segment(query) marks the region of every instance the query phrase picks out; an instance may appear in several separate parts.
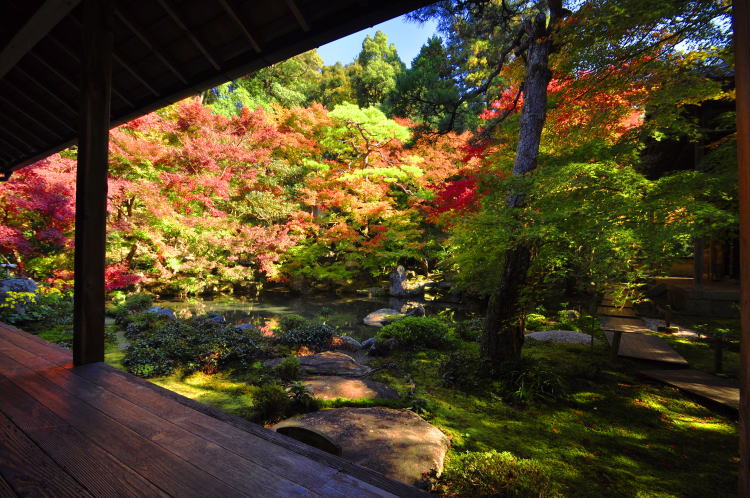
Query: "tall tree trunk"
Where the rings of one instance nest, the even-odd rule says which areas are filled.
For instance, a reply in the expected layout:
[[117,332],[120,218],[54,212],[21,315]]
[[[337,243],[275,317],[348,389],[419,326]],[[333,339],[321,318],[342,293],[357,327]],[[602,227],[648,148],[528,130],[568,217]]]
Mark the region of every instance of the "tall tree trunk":
[[[482,356],[492,364],[497,366],[505,360],[519,359],[524,339],[522,327],[519,322],[519,301],[531,261],[531,246],[526,242],[520,240],[506,251],[498,283],[490,298],[482,341]],[[551,76],[548,60],[552,47],[546,15],[540,14],[533,21],[528,23],[529,43],[526,74],[524,85],[524,103],[520,125],[519,138],[513,172],[514,177],[526,174],[536,169],[541,135],[546,117],[547,95],[547,86]],[[525,202],[525,194],[521,192],[512,194],[508,199],[508,206],[512,209],[521,209]]]

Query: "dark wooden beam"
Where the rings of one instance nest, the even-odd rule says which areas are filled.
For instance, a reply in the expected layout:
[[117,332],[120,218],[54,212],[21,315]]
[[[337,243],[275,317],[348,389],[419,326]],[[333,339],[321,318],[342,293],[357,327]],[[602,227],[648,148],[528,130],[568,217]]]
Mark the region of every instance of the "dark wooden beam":
[[[189,85],[166,92],[164,96],[157,99],[139,102],[137,107],[129,103],[132,110],[127,112],[120,111],[113,117],[112,125],[116,126],[175,102],[263,68],[350,34],[395,17],[428,4],[430,0],[402,0],[398,1],[385,1],[374,9],[359,16],[355,15],[345,16],[337,23],[316,24],[309,34],[283,44],[270,47],[264,45],[262,58],[253,52],[234,58],[220,71],[214,73],[201,75],[190,81]],[[50,145],[22,159],[11,167],[16,170],[66,148],[76,143],[75,136],[64,142]],[[113,86],[112,94],[119,97],[119,93]]]
[[[74,107],[66,102],[54,92],[42,84],[19,67],[16,67],[15,71],[37,84],[40,88],[62,106],[70,112],[72,116],[78,116],[78,111],[73,108]],[[69,80],[65,79],[65,77],[59,73],[43,59],[37,55],[32,53],[31,55],[48,71],[56,76],[63,81],[71,82]],[[74,90],[78,93],[78,86],[72,85]]]
[[[137,70],[133,68],[131,64],[122,59],[113,49],[111,57],[115,63],[120,66],[133,76],[137,81],[156,97],[160,97],[160,93],[143,77],[140,74]],[[82,29],[81,23],[77,19],[75,16],[71,15],[69,19],[76,27]]]
[[261,53],[261,48],[251,33],[251,30],[249,26],[239,15],[237,11],[236,6],[232,5],[233,1],[231,0],[219,0],[222,6],[227,13],[241,29],[255,51],[257,53]]
[[293,14],[303,31],[308,32],[310,31],[310,27],[303,15],[296,4],[294,0],[286,0],[287,5]]
[[116,63],[122,67],[128,72],[155,96],[159,98],[160,94],[154,87],[149,84],[147,80],[140,75],[131,65],[126,62],[119,56],[113,53],[112,57]]
[[[63,127],[74,133],[78,131],[63,118],[59,117],[56,109],[52,110],[47,106],[40,104],[35,98],[29,97],[28,93],[19,90],[16,86],[9,82],[7,78],[2,82],[15,93],[16,97],[24,101],[23,104],[37,109],[37,112],[44,116],[45,119],[50,119],[55,121]],[[58,97],[44,85],[39,84],[29,75],[25,76],[37,85],[37,87],[42,89],[56,100],[61,105],[70,111],[74,117],[78,114],[67,104]],[[19,67],[14,70],[18,71]]]
[[[44,141],[26,127],[20,125],[11,119],[5,119],[0,124],[7,134],[13,138],[18,142],[32,150],[38,145],[44,144]],[[8,126],[12,127],[15,132],[11,132]],[[35,143],[36,145],[32,146],[29,142]],[[31,140],[24,139],[20,137],[26,137]]]
[[[14,74],[19,74],[23,76],[29,83],[29,85],[33,86],[39,89],[43,92],[47,94],[60,105],[68,109],[72,109],[70,105],[67,103],[52,90],[43,85],[37,78],[35,78],[19,67],[14,68]],[[28,87],[26,87],[27,91],[28,93]]]
[[740,236],[740,273],[741,293],[740,297],[741,341],[740,399],[739,417],[740,423],[739,439],[740,461],[738,495],[744,498],[750,497],[750,0],[734,0],[733,5],[733,17],[736,95],[737,147],[739,186]]
[[0,53],[0,79],[4,76],[53,28],[78,4],[80,0],[46,0],[27,22],[14,36]]
[[0,131],[4,137],[13,139],[18,145],[19,143],[21,147],[15,146],[16,149],[21,150],[25,149],[25,153],[29,153],[35,149],[32,147],[22,139],[10,131],[0,122]]
[[130,30],[151,52],[155,56],[161,61],[163,65],[169,69],[183,84],[188,84],[188,81],[182,73],[158,50],[151,41],[149,36],[133,24],[121,11],[117,10],[115,14],[118,20]]
[[201,43],[183,21],[177,12],[172,8],[167,0],[158,0],[158,2],[171,18],[196,47],[217,71],[221,70],[220,66],[212,55],[208,51],[205,46]]
[[4,104],[4,105],[13,110],[25,119],[34,126],[43,130],[57,139],[63,138],[55,131],[29,114],[28,112],[20,108],[4,97],[0,95],[0,99]]
[[110,99],[113,34],[112,30],[113,0],[84,0],[83,42],[80,124],[76,194],[74,313],[74,327],[73,358],[76,365],[100,362],[104,360],[104,332],[106,225],[106,218],[108,155],[108,140],[110,124]]
[[[49,35],[47,38],[55,44],[58,48],[64,52],[70,57],[77,63],[80,64],[81,63],[80,58],[67,47],[53,36]],[[118,91],[114,85],[113,85],[111,89],[112,94],[113,94],[125,103],[127,106],[132,108],[135,107],[133,103]],[[71,142],[61,148],[65,148],[73,143]]]

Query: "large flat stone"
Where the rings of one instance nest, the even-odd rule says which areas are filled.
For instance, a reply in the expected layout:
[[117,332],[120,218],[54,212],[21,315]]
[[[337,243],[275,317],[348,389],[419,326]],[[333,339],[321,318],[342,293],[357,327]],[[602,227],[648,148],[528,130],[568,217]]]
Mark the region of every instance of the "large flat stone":
[[[322,353],[306,356],[299,357],[300,367],[303,373],[310,376],[319,375],[327,375],[349,377],[362,377],[371,373],[372,369],[364,365],[359,364],[350,356],[344,353],[327,351]],[[263,365],[269,368],[279,364],[283,359],[274,359],[265,362]]]
[[381,327],[391,321],[396,320],[404,316],[398,310],[387,308],[382,308],[371,313],[364,317],[363,323],[370,326]]
[[386,385],[376,381],[361,379],[348,378],[336,376],[321,376],[301,381],[311,389],[316,397],[325,400],[330,400],[339,398],[354,399],[373,399],[377,398],[394,399],[399,399],[398,393],[393,389]]
[[449,440],[442,432],[411,411],[382,408],[342,408],[315,412],[292,418],[277,424],[274,429],[285,427],[303,427],[322,433],[342,449],[342,457],[408,484],[419,486],[424,484],[424,476],[434,470],[441,473],[445,454],[449,446]]

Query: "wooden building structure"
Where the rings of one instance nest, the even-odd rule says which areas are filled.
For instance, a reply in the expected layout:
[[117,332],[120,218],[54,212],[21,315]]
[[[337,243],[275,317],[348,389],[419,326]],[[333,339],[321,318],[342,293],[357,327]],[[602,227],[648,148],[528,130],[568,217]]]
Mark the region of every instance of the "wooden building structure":
[[[103,361],[104,263],[107,182],[107,141],[109,128],[190,95],[431,2],[422,0],[161,0],[3,0],[0,13],[0,179],[7,179],[13,171],[78,142],[79,146],[76,225],[74,362],[79,366]],[[735,0],[733,7],[735,39],[740,209],[741,312],[743,333],[740,414],[740,496],[750,496],[750,402],[747,391],[750,386],[750,344],[750,0]],[[0,495],[11,494],[0,479]]]
[[[34,343],[34,337],[8,328],[0,332],[0,496],[14,496],[30,477],[38,484],[54,477],[45,488],[31,486],[19,493],[87,496],[91,494],[226,495],[286,496],[290,494],[352,496],[411,495],[419,491],[317,450],[306,450],[289,439],[235,418],[219,426],[199,416],[209,408],[199,404],[185,408],[186,399],[170,400],[169,392],[148,392],[131,375],[120,378],[104,364],[104,283],[109,128],[194,94],[430,3],[422,0],[3,0],[0,10],[0,181],[7,180],[13,171],[77,143],[78,157],[76,204],[74,337],[72,365],[65,353]],[[206,457],[199,450],[176,459],[164,453],[186,451],[187,440],[218,453],[217,465],[227,465],[225,473],[200,480],[206,469],[191,466],[191,457]],[[105,399],[141,413],[127,420],[114,420],[122,414],[107,407]],[[14,413],[14,400],[26,402],[30,419]],[[206,427],[179,427],[188,420],[204,420]],[[126,475],[137,487],[119,487],[118,479]],[[147,456],[151,452],[176,463],[171,466]],[[174,436],[173,446],[162,446],[164,434]],[[252,467],[266,477],[255,482]],[[15,491],[4,478],[15,475]],[[310,479],[303,484],[297,476],[309,474]],[[90,459],[74,457],[91,450]],[[153,419],[153,425],[142,425],[144,417]],[[274,467],[277,479],[266,471]]]

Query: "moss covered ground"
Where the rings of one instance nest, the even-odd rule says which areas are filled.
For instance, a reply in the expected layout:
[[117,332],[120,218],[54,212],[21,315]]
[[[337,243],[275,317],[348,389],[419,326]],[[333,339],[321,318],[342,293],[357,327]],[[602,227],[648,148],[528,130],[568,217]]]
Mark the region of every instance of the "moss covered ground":
[[[496,384],[481,385],[470,392],[444,386],[440,365],[450,354],[446,351],[397,352],[385,357],[371,360],[370,365],[379,369],[375,377],[400,391],[404,400],[390,405],[410,407],[446,433],[453,441],[447,464],[460,463],[459,455],[497,450],[534,463],[550,477],[556,491],[563,496],[643,496],[718,497],[735,495],[738,464],[738,426],[731,413],[717,413],[673,388],[649,382],[638,376],[637,370],[644,365],[630,360],[607,361],[607,348],[600,341],[593,350],[589,346],[541,343],[529,340],[523,351],[527,358],[541,362],[564,382],[567,392],[554,400],[528,402],[524,405],[510,404],[500,396]],[[258,364],[252,370],[227,370],[211,375],[200,373],[181,373],[150,379],[155,383],[186,396],[243,417],[252,411],[252,396],[263,368]],[[671,338],[674,347],[696,366],[711,365],[712,353],[708,344]],[[383,403],[363,400],[338,400],[324,403],[323,408],[342,406],[370,406]],[[109,345],[106,360],[119,368],[123,353],[114,345]],[[462,342],[459,348],[471,354],[477,347],[477,343]],[[735,359],[730,351],[726,361],[727,369],[733,368]],[[441,490],[450,494],[450,486]]]

